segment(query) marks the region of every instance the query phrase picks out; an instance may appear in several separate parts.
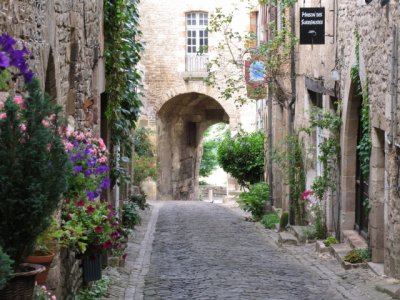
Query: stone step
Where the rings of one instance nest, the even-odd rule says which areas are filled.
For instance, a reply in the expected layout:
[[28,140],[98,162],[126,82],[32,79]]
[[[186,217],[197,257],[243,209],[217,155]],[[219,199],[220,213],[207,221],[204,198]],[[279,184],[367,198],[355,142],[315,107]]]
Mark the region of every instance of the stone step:
[[301,226],[291,225],[288,227],[288,231],[296,237],[299,243],[304,243],[308,240],[307,233],[309,231],[311,231],[315,228],[312,226]]
[[278,233],[278,242],[281,246],[283,244],[290,245],[298,245],[298,241],[296,237],[292,234],[288,232],[283,231]]
[[368,248],[368,245],[364,238],[361,236],[360,236],[358,232],[354,230],[343,230],[343,236],[344,242],[345,242],[349,244],[351,248],[355,249],[362,248]]

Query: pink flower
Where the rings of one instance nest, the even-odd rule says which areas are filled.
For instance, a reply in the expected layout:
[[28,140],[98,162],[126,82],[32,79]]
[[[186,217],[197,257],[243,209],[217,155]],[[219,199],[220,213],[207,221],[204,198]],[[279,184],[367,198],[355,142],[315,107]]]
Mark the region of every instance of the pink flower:
[[73,137],[76,137],[79,133],[76,131],[75,131],[72,133]]
[[55,120],[55,114],[52,114],[48,117],[50,121],[54,122]]
[[78,140],[83,140],[85,137],[83,133],[81,133],[77,135],[76,138]]
[[74,147],[72,143],[68,142],[67,142],[64,144],[65,150],[72,150]]
[[43,125],[48,128],[49,126],[50,128],[50,124],[47,120],[43,119],[42,122]]
[[52,147],[53,146],[49,143],[48,145],[47,143],[47,151],[50,152]]
[[300,196],[301,199],[307,201],[308,197],[313,194],[313,191],[309,190],[305,190]]
[[6,113],[0,113],[0,119],[4,119],[8,117],[7,116]]
[[3,103],[0,99],[0,110],[4,108],[4,101]]
[[100,156],[99,162],[102,163],[106,163],[107,161],[107,157],[106,156],[102,156],[101,158]]
[[69,128],[67,127],[65,130],[65,134],[68,138],[71,134],[71,132]]
[[24,101],[21,95],[15,95],[13,101],[21,108],[25,107],[24,106]]
[[54,295],[52,295],[50,299],[51,300],[57,300],[56,296]]
[[85,135],[86,137],[90,137],[92,134],[90,130],[86,132]]
[[107,209],[109,210],[113,210],[113,206],[111,205],[107,205]]
[[22,123],[22,125],[21,123],[19,127],[21,132],[24,132],[26,129],[26,124]]

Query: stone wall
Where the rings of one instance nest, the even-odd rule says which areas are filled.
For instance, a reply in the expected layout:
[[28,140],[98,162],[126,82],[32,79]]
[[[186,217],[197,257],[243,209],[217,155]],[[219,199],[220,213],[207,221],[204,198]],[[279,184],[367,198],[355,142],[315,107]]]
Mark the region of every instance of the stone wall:
[[[157,129],[156,143],[159,163],[158,199],[192,199],[198,197],[198,188],[197,183],[202,133],[209,126],[218,122],[229,123],[233,130],[240,124],[248,130],[252,130],[255,125],[255,106],[253,102],[246,107],[237,108],[233,101],[222,100],[218,91],[208,86],[203,82],[204,74],[188,74],[185,69],[186,45],[186,12],[207,12],[210,17],[217,7],[221,7],[226,14],[234,10],[235,4],[225,0],[185,1],[165,1],[149,0],[141,2],[140,8],[141,18],[141,28],[145,45],[145,50],[142,56],[142,64],[144,84],[144,105],[141,118],[141,124]],[[250,22],[250,11],[246,8],[246,4],[238,1],[237,5],[239,9],[235,11],[233,26],[238,32],[244,33],[249,30]],[[209,59],[216,55],[215,48],[222,37],[220,34],[209,34]],[[187,127],[189,121],[195,128],[195,143],[189,147],[187,140]],[[212,116],[209,111],[218,112],[219,116]],[[169,108],[172,100],[174,104],[173,110]],[[220,79],[218,84],[221,86],[225,83]]]
[[[369,197],[370,201],[369,236],[372,249],[372,261],[385,262],[385,271],[388,275],[400,278],[400,233],[399,195],[397,191],[397,172],[396,149],[388,143],[391,123],[391,89],[393,30],[394,25],[399,26],[400,12],[399,1],[392,1],[387,5],[381,8],[380,1],[373,1],[368,5],[363,1],[346,0],[339,2],[338,19],[338,31],[339,35],[338,44],[339,62],[341,74],[340,93],[343,100],[343,112],[342,153],[344,157],[342,165],[352,165],[353,158],[349,155],[350,148],[344,143],[349,136],[352,122],[350,114],[353,89],[350,78],[351,67],[355,62],[355,39],[354,34],[357,29],[360,35],[360,74],[363,82],[368,82],[372,137],[372,147]],[[347,218],[343,223],[343,227],[349,227],[352,219],[354,192],[351,186],[344,186],[342,193],[344,212],[343,218]],[[399,104],[393,108],[397,121],[399,114]],[[395,138],[396,144],[399,140],[398,134]],[[400,86],[398,86],[397,94],[400,94]]]
[[[1,0],[0,5],[0,33],[7,33],[16,38],[22,40],[32,55],[30,64],[40,80],[44,88],[64,109],[70,125],[75,128],[84,129],[92,129],[96,134],[100,134],[100,95],[104,90],[103,33],[103,1],[97,0]],[[57,255],[52,266],[48,283],[50,288],[54,289],[59,299],[69,299],[81,284],[81,269],[73,254],[67,251],[63,251]]]

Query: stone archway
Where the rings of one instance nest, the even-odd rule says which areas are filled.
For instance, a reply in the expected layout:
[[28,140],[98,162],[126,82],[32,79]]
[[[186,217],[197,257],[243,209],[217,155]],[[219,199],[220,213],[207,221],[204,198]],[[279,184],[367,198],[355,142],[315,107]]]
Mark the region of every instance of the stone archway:
[[198,199],[198,180],[201,155],[202,136],[205,130],[211,125],[222,122],[226,123],[230,123],[230,116],[219,102],[213,98],[205,94],[194,92],[190,92],[177,95],[165,102],[158,111],[157,126],[157,149],[159,174],[158,179],[158,199],[163,200],[179,200]]

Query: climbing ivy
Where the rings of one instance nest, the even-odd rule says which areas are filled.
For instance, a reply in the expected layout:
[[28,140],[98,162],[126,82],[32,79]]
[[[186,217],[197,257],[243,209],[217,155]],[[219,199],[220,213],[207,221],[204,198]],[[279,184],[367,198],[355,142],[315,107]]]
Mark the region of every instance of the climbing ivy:
[[[141,105],[140,96],[138,89],[141,85],[141,76],[137,66],[140,60],[140,55],[143,49],[142,43],[138,40],[141,35],[139,28],[139,15],[138,8],[139,0],[104,0],[105,54],[106,78],[106,91],[108,99],[108,105],[106,111],[106,115],[110,125],[112,145],[119,145],[123,154],[130,157],[131,147],[133,142],[132,137],[132,131],[135,127],[135,123],[138,119]],[[117,168],[119,164],[116,153],[112,152],[111,165],[114,179],[118,178],[121,170]],[[126,157],[121,157],[126,161]]]
[[368,80],[362,85],[360,77],[360,69],[359,65],[360,59],[360,36],[357,30],[355,33],[356,41],[356,46],[355,50],[356,58],[356,63],[352,66],[351,71],[351,78],[356,88],[356,93],[362,97],[361,110],[361,138],[359,144],[357,145],[357,149],[360,159],[360,166],[363,176],[367,178],[369,176],[370,168],[370,159],[372,143],[371,142],[371,129],[370,118],[369,103]]
[[304,156],[303,151],[304,146],[297,135],[288,135],[285,140],[284,147],[273,149],[273,159],[276,163],[284,172],[285,180],[289,187],[289,194],[291,210],[294,214],[294,221],[296,225],[305,225],[305,203],[300,196],[304,191],[306,186],[306,177],[303,156]]

